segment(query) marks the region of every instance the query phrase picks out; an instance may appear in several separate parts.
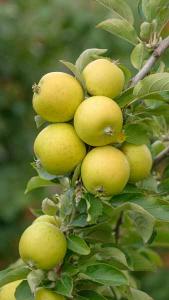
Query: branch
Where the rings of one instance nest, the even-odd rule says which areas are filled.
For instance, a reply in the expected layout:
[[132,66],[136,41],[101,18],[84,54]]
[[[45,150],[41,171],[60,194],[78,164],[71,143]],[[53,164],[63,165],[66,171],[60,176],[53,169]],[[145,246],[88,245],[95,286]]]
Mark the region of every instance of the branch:
[[167,148],[163,150],[160,154],[155,157],[154,161],[153,165],[154,163],[154,166],[158,164],[165,158],[167,158],[165,157],[169,155],[169,146],[167,147],[165,147]]
[[[169,47],[169,36],[167,37],[159,43],[150,57],[140,71],[132,78],[130,86],[132,87],[134,86],[148,74],[153,66],[156,62]],[[161,152],[154,160],[153,164],[154,166],[161,162],[165,157],[169,155],[169,146]]]
[[135,85],[148,74],[151,69],[156,62],[169,47],[169,35],[168,37],[161,41],[150,57],[140,71],[132,78],[131,83],[131,87]]

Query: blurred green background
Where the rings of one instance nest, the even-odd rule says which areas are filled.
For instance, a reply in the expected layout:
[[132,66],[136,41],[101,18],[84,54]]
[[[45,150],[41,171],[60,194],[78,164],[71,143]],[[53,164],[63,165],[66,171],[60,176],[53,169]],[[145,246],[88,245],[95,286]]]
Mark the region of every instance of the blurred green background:
[[[38,207],[46,192],[44,191],[38,191],[24,196],[24,191],[27,181],[34,173],[30,165],[33,158],[32,144],[37,132],[34,120],[34,113],[32,109],[32,92],[31,87],[34,82],[38,82],[41,76],[47,72],[66,69],[59,62],[60,58],[74,62],[81,52],[87,48],[109,48],[108,55],[131,68],[129,61],[129,55],[131,46],[117,38],[113,38],[110,34],[94,28],[97,23],[107,18],[108,14],[107,10],[100,6],[93,0],[31,0],[27,1],[21,0],[14,1],[0,0],[0,112],[0,270],[12,262],[18,257],[18,250],[17,248],[19,236],[23,230],[31,221],[33,217],[28,207]],[[155,300],[168,300],[169,296],[169,288],[167,291],[167,281],[169,278],[169,272],[161,270],[156,274],[144,275],[143,286],[150,294],[155,295]],[[136,7],[137,1],[130,1],[136,14]]]

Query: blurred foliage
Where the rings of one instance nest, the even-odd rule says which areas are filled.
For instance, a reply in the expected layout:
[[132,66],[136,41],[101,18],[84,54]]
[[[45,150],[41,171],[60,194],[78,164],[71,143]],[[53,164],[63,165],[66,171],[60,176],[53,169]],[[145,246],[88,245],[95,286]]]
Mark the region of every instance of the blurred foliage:
[[168,286],[169,274],[168,269],[162,269],[153,275],[150,273],[146,275],[142,278],[142,288],[148,292],[155,300],[168,300],[169,294],[169,284]]
[[[27,1],[21,0],[14,1],[0,0],[0,7],[0,120],[0,208],[0,235],[1,239],[0,248],[0,269],[17,258],[17,243],[19,234],[33,218],[26,208],[32,205],[36,207],[38,200],[42,200],[44,193],[40,192],[32,193],[28,196],[23,195],[27,180],[34,174],[29,164],[33,159],[32,146],[36,131],[31,103],[32,94],[31,87],[33,83],[38,81],[43,74],[50,71],[61,70],[65,70],[59,62],[59,59],[74,61],[85,48],[105,48],[109,49],[108,55],[115,59],[120,59],[120,62],[130,67],[128,54],[132,47],[118,38],[112,39],[110,34],[95,28],[95,25],[107,17],[107,11],[92,0],[47,0],[31,0]],[[158,279],[161,273],[152,278],[146,277],[150,285],[144,285],[148,290],[156,284],[156,279],[163,283],[163,279]],[[155,298],[162,300],[169,299],[159,293],[159,298]],[[135,10],[136,2],[129,0]],[[114,47],[114,40],[116,43]]]

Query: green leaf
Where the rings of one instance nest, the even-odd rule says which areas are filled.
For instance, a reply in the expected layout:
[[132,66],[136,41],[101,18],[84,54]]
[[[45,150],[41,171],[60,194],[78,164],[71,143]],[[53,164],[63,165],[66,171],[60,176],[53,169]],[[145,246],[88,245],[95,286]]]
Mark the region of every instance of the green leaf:
[[114,247],[105,247],[107,246],[100,248],[98,251],[98,253],[99,257],[103,260],[113,261],[117,262],[123,267],[125,268],[123,269],[129,269],[129,266],[127,262],[125,254],[119,249]]
[[60,212],[60,217],[63,219],[67,216],[71,215],[73,207],[74,196],[74,192],[73,189],[69,189],[62,194],[60,196],[61,201],[60,202],[60,207],[59,214]]
[[83,273],[88,276],[89,279],[96,282],[100,283],[104,285],[118,286],[123,285],[127,285],[128,283],[128,282],[124,274],[119,270],[107,264],[99,263],[87,267],[86,271],[84,272]]
[[[119,293],[120,297],[119,298],[116,299],[120,299],[119,300],[121,299],[136,300],[152,300],[154,299],[149,296],[149,295],[144,292],[139,290],[134,287],[121,287],[123,288],[118,288]],[[123,297],[125,298],[120,298]]]
[[84,89],[85,89],[85,84],[84,79],[81,73],[78,69],[77,66],[70,62],[62,60],[59,61],[66,66],[74,75],[81,84]]
[[168,249],[169,245],[169,230],[168,226],[164,226],[162,227],[157,228],[159,227],[157,227],[156,231],[156,235],[154,240],[152,244],[152,246],[157,247],[167,247]]
[[136,194],[141,193],[142,195],[142,191],[141,191],[137,188],[138,187],[133,184],[129,183],[125,186],[125,187],[123,191],[124,194],[127,193],[135,194],[136,192]]
[[146,201],[146,199],[143,201],[138,201],[141,206],[146,210],[153,216],[158,220],[165,221],[169,222],[169,204],[164,201],[161,198],[160,201],[157,197],[157,199],[153,199],[154,201],[152,202]]
[[134,88],[133,93],[133,95],[137,98],[145,98],[146,100],[146,97],[155,93],[157,93],[165,91],[169,91],[169,73],[165,72],[164,73],[160,73],[152,74],[146,77],[142,80],[138,82]]
[[76,285],[76,287],[79,291],[79,293],[84,290],[91,290],[96,291],[98,287],[99,287],[102,285],[89,279],[88,280],[88,276],[82,273],[79,273],[78,276],[78,281]]
[[145,41],[143,42],[148,42],[151,36],[151,34],[153,31],[153,27],[152,23],[148,22],[143,22],[140,26],[140,36],[141,40]]
[[118,67],[122,70],[125,77],[125,86],[127,87],[129,85],[129,81],[130,81],[132,75],[130,70],[124,65],[120,63],[118,63]]
[[[155,219],[154,216],[141,206],[142,201],[141,199],[143,198],[140,198],[139,205],[135,203],[133,203],[134,201],[123,203],[122,205],[118,205],[116,209],[115,210],[115,215],[117,212],[126,211],[128,212],[128,214],[133,221],[136,227],[136,229],[138,233],[142,238],[145,243],[148,242],[148,241],[152,235],[155,223]],[[133,199],[137,199],[137,197],[135,193],[133,196]],[[112,198],[112,200],[112,205],[114,202]],[[127,196],[124,196],[124,200],[126,197]],[[128,201],[127,198],[126,201]],[[122,200],[123,202],[125,201],[123,200]]]
[[89,255],[90,253],[90,249],[89,247],[83,239],[77,236],[73,235],[72,235],[68,237],[68,249],[72,250],[72,251],[81,255]]
[[130,211],[129,214],[130,218],[133,220],[136,227],[137,232],[140,234],[143,239],[145,243],[148,242],[148,241],[152,235],[155,223],[155,221],[154,217],[150,215],[147,211],[138,206],[137,205],[136,209]]
[[103,242],[107,242],[108,239],[110,242],[114,241],[112,234],[112,227],[110,223],[111,222],[105,222],[96,225],[90,226],[88,229],[87,227],[83,229],[83,236],[86,237],[92,241]]
[[81,296],[78,296],[73,299],[77,300],[88,300],[86,298]]
[[151,21],[152,17],[151,16],[150,4],[150,0],[142,0],[142,10],[144,15],[148,21]]
[[78,164],[75,169],[72,177],[72,181],[70,182],[72,182],[72,186],[74,186],[75,187],[78,180],[80,176],[81,170],[81,166],[82,162]]
[[75,227],[82,227],[82,228],[88,225],[87,220],[87,214],[84,213],[84,214],[79,215],[74,218],[73,222],[71,222],[71,226],[72,225]]
[[165,67],[166,67],[165,63],[161,60],[159,63],[158,70],[157,68],[157,73],[161,73],[165,71]]
[[156,18],[160,10],[161,9],[165,7],[166,10],[168,7],[168,0],[142,0],[142,9],[144,14],[148,21],[151,21]]
[[160,8],[157,18],[157,33],[158,31],[160,35],[161,33],[161,32],[167,23],[168,23],[169,19],[169,11],[168,0],[166,0],[167,2],[166,6],[160,7]]
[[144,191],[149,191],[153,192],[158,193],[158,183],[156,179],[152,176],[150,176],[145,179],[139,182],[138,182],[137,186],[141,189],[146,190]]
[[33,118],[35,119],[36,127],[39,128],[40,127],[47,122],[47,121],[43,119],[40,115],[37,115]]
[[67,297],[71,297],[72,299],[73,284],[73,280],[70,276],[66,274],[62,274],[61,278],[56,282],[56,286],[55,289],[57,293]]
[[126,136],[125,140],[130,143],[138,145],[145,144],[147,144],[149,140],[148,136],[148,132],[146,128],[142,125],[144,124],[128,124],[124,126],[125,138]]
[[[115,224],[116,220],[113,220],[114,214],[114,208],[112,207],[110,202],[104,201],[102,198],[103,212],[103,216],[109,217],[107,218],[110,220]],[[110,228],[111,231],[111,227],[110,225],[107,229],[108,233],[107,231],[108,234],[109,230],[108,228]],[[103,222],[101,225],[104,224]]]
[[137,43],[137,34],[133,26],[123,19],[124,20],[120,19],[114,18],[112,19],[108,19],[98,24],[97,27],[109,32],[112,34],[116,35],[134,45],[138,44]]
[[[117,205],[117,208],[115,208],[115,214],[117,209],[118,211],[135,208],[135,204],[141,207],[156,219],[160,221],[169,221],[169,205],[168,201],[162,200],[164,199],[159,198],[160,196],[152,197],[147,195],[145,196],[143,192],[141,193],[139,192],[138,194],[134,193],[126,193],[113,197],[111,201],[113,205]],[[123,202],[125,201],[126,203]]]
[[132,250],[130,246],[130,250],[129,247],[126,251],[127,256],[131,266],[132,266],[132,270],[137,271],[154,271],[156,270],[156,266],[146,257],[141,253],[140,253],[136,250]]
[[132,11],[128,4],[123,0],[95,0],[104,6],[112,11],[115,15],[117,18],[117,16],[128,21],[129,23],[133,24],[134,20]]
[[153,158],[154,158],[166,148],[164,142],[160,141],[161,140],[157,140],[152,144],[151,145],[151,151]]
[[[99,260],[99,256],[97,254],[97,249],[95,250],[94,248],[93,251],[91,255],[89,256],[83,256],[79,258],[78,265],[79,272],[81,273],[85,272],[87,267],[100,262]],[[86,289],[84,288],[82,287],[82,289]],[[93,254],[95,255],[92,255]],[[81,276],[80,277],[81,279]]]
[[159,115],[159,117],[163,116],[166,120],[167,122],[169,119],[169,105],[165,103],[159,103],[158,107],[153,108],[155,107],[150,108],[152,107],[150,107],[146,109],[146,112],[150,113],[150,114],[158,117]]
[[164,168],[162,179],[166,179],[169,178],[169,165],[166,165],[165,170]]
[[10,267],[5,270],[1,271],[0,272],[0,287],[11,282],[22,279],[26,279],[26,278],[30,271],[31,270],[27,268],[29,267],[23,266],[19,266],[14,268]]
[[129,88],[124,91],[123,92],[120,96],[116,98],[116,101],[121,108],[125,107],[127,105],[132,102],[135,98],[133,95],[133,87]]
[[42,212],[47,215],[54,216],[55,216],[57,211],[58,211],[58,207],[54,201],[48,198],[45,198],[42,202],[41,208],[42,206]]
[[169,91],[161,91],[163,92],[154,93],[146,96],[146,102],[147,106],[150,99],[150,106],[153,99],[154,103],[155,104],[156,101],[156,107],[154,104],[154,107],[152,108],[157,107],[158,105],[158,107],[162,104],[164,103],[157,103],[157,99],[158,101],[169,102]]
[[102,296],[96,292],[95,291],[85,290],[87,291],[83,291],[80,293],[85,299],[92,300],[105,300],[108,299]]
[[86,66],[87,65],[92,61],[94,60],[94,56],[96,55],[99,56],[107,52],[107,49],[103,49],[91,48],[93,49],[88,49],[83,52],[82,53],[76,61],[76,64],[75,65],[79,73],[81,73]]
[[149,296],[149,295],[142,291],[132,288],[130,288],[130,290],[131,296],[127,299],[132,300],[137,300],[135,299],[140,300],[153,300],[153,298]]
[[77,274],[79,271],[79,270],[76,265],[75,267],[71,262],[69,263],[70,262],[65,262],[63,266],[62,271],[63,273],[67,273],[67,275],[73,276]]
[[23,281],[22,281],[20,285],[16,288],[16,290],[15,294],[16,300],[34,300],[34,296],[31,291],[27,281],[25,280]]
[[168,194],[169,190],[169,178],[164,178],[166,179],[163,179],[159,185],[159,189],[161,192],[165,192],[166,193],[167,192]]
[[38,174],[40,178],[47,180],[52,180],[57,178],[61,178],[64,176],[58,176],[51,174],[48,173],[41,165],[38,161],[36,162],[31,163],[31,166],[35,169]]
[[148,56],[148,53],[144,44],[142,43],[140,43],[136,45],[133,50],[130,57],[132,65],[138,70],[140,70],[143,65],[143,64],[145,60]]
[[165,25],[169,18],[169,9],[168,0],[142,0],[142,9],[145,16],[147,20],[151,22],[152,21],[155,19],[157,28],[156,27],[157,32],[160,32],[164,25]]
[[43,187],[52,186],[57,184],[53,182],[48,180],[43,179],[38,176],[35,176],[33,177],[28,181],[27,186],[25,191],[25,195],[26,194],[31,191],[38,188]]
[[32,292],[33,293],[34,293],[37,287],[40,286],[40,285],[45,278],[45,274],[44,271],[37,269],[38,270],[33,270],[28,274],[27,279],[29,286]]
[[151,249],[147,248],[143,248],[141,251],[142,254],[146,257],[154,264],[158,267],[162,267],[163,266],[163,262],[162,259],[158,253]]
[[59,61],[66,66],[75,76],[76,74],[76,66],[72,63],[68,61],[62,60]]
[[[169,73],[165,72],[164,73],[160,73],[152,74],[144,78],[143,80],[139,81],[134,88],[132,87],[124,91],[120,96],[116,98],[116,102],[120,105],[119,106],[123,108],[125,106],[139,99],[154,100],[152,99],[157,100],[164,101],[168,102],[169,96],[168,98],[169,86]],[[161,115],[164,112],[160,112]],[[146,111],[148,111],[147,108]],[[166,112],[166,107],[165,110]]]
[[87,211],[88,215],[87,217],[87,221],[89,224],[93,224],[97,223],[98,217],[102,215],[103,207],[103,206],[100,199],[98,198],[97,198],[91,194],[87,193],[89,194],[85,194],[85,198],[87,205]]

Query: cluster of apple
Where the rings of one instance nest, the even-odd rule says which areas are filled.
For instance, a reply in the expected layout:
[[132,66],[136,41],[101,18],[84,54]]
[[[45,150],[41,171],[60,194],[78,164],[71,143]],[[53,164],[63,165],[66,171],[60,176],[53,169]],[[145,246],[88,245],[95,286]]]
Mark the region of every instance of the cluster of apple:
[[[93,194],[100,194],[104,196],[109,196],[120,193],[124,188],[128,181],[133,182],[140,181],[149,175],[152,165],[152,160],[150,152],[146,145],[136,145],[124,143],[119,148],[119,141],[122,133],[123,121],[123,115],[121,110],[117,103],[112,99],[120,94],[124,86],[125,81],[123,71],[114,63],[108,59],[100,58],[88,64],[84,69],[82,74],[89,97],[85,99],[84,92],[79,82],[72,76],[68,74],[60,72],[51,72],[42,77],[38,85],[34,85],[33,107],[37,114],[47,121],[53,123],[44,128],[38,135],[34,144],[34,151],[38,160],[45,170],[52,174],[59,175],[65,175],[71,173],[82,160],[81,173],[82,181],[86,189]],[[85,151],[91,147],[95,147],[89,151]]]
[[[112,99],[120,94],[124,86],[124,75],[121,69],[114,63],[107,59],[100,58],[88,64],[83,71],[83,76],[89,97],[85,99],[84,91],[80,83],[72,76],[68,74],[60,72],[55,72],[49,73],[42,77],[38,85],[34,85],[33,107],[37,114],[47,121],[51,123],[42,130],[38,135],[34,144],[34,151],[36,155],[38,164],[40,163],[45,170],[51,174],[58,175],[64,175],[71,174],[77,166],[82,162],[81,169],[81,177],[85,188],[90,192],[97,195],[108,196],[119,194],[124,188],[128,181],[133,182],[139,181],[147,177],[151,171],[152,163],[151,153],[146,145],[135,145],[124,142],[121,146],[119,142],[123,127],[123,115],[121,110],[117,103]],[[23,261],[30,266],[47,271],[60,267],[66,254],[67,246],[66,238],[60,227],[60,221],[58,217],[44,215],[37,218],[24,232],[21,237],[19,245],[19,252]],[[35,290],[35,300],[53,299],[54,300],[64,300],[65,298],[51,290],[42,287]],[[4,300],[8,299],[9,293],[14,296],[14,292],[20,281],[18,281],[5,286],[0,293],[0,299]]]

